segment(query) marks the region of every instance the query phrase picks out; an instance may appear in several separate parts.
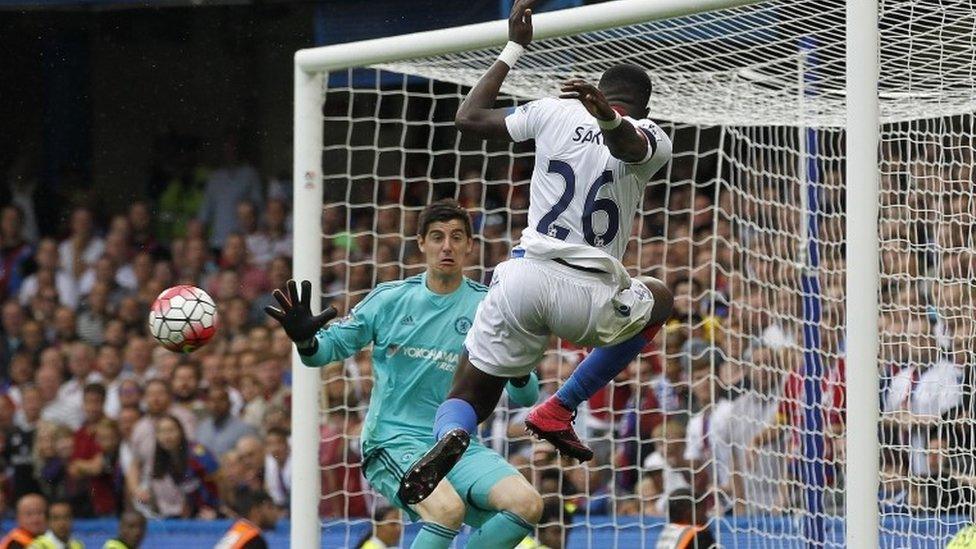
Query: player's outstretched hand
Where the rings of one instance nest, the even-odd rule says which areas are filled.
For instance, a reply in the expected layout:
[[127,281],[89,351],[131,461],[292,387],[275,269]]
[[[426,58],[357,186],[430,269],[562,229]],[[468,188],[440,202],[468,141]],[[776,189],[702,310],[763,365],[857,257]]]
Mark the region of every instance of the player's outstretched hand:
[[561,93],[560,98],[569,99],[576,99],[580,101],[591,115],[598,119],[607,121],[615,119],[616,115],[603,94],[597,87],[581,79],[572,79],[564,82],[561,86]]
[[297,344],[306,343],[314,338],[319,329],[337,316],[336,308],[328,307],[318,315],[313,315],[310,308],[311,290],[311,283],[307,280],[301,281],[301,293],[299,293],[295,280],[287,281],[287,297],[281,289],[274,289],[273,295],[280,305],[280,308],[269,305],[264,308],[266,313],[280,323],[291,340]]
[[532,9],[539,0],[515,0],[509,19],[509,40],[517,43],[523,46],[527,46],[532,40],[533,34],[532,19]]

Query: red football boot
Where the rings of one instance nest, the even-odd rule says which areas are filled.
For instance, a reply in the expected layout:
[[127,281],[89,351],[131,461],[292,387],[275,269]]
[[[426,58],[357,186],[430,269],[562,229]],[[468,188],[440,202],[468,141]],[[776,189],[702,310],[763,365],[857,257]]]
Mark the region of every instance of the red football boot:
[[575,413],[565,408],[554,394],[545,401],[531,409],[525,420],[526,430],[551,443],[559,452],[583,462],[591,460],[593,456],[593,451],[580,441],[572,425]]

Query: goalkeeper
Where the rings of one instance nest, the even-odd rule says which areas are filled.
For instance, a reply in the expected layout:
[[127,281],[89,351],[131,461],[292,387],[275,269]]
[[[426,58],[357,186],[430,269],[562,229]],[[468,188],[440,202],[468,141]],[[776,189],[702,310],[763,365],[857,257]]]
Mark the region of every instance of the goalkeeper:
[[[465,259],[474,246],[470,216],[453,200],[443,200],[428,205],[418,220],[418,244],[426,259],[426,272],[403,280],[380,284],[345,318],[322,329],[338,313],[331,307],[315,317],[310,311],[310,283],[303,280],[300,294],[294,280],[288,282],[288,297],[280,289],[273,292],[281,308],[269,306],[265,311],[282,325],[297,346],[304,365],[316,367],[349,357],[372,342],[374,383],[362,433],[363,472],[372,487],[423,525],[411,547],[423,549],[448,548],[463,522],[477,528],[466,547],[514,547],[533,529],[541,514],[543,500],[534,488],[501,456],[474,439],[455,467],[434,489],[430,497],[415,505],[405,505],[396,494],[406,469],[435,443],[432,432],[436,411],[448,394],[463,342],[488,288],[463,276]],[[534,404],[538,396],[538,380],[534,374],[510,381],[506,389],[514,402],[526,406]]]

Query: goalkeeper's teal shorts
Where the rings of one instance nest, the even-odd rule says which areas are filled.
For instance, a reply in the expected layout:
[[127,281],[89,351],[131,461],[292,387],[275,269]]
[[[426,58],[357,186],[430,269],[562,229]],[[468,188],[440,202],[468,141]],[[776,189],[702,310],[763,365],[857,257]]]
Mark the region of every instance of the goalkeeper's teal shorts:
[[[484,446],[480,441],[473,440],[460,460],[446,477],[466,506],[464,523],[477,528],[497,513],[488,503],[489,492],[494,485],[504,477],[521,474],[500,455]],[[398,499],[397,493],[405,471],[430,448],[430,443],[409,437],[403,437],[372,451],[365,461],[364,474],[371,487],[385,497],[392,504],[406,512],[414,522],[420,520],[419,515]]]

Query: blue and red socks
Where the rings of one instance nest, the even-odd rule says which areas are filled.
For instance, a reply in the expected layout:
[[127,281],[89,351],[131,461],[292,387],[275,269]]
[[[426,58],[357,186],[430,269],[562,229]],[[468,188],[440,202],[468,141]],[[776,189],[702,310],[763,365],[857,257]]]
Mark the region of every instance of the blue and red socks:
[[658,324],[646,328],[632,338],[612,346],[596,348],[583,360],[570,377],[558,390],[555,396],[562,406],[572,411],[609,383],[635,359],[643,348],[654,338],[662,325]]

